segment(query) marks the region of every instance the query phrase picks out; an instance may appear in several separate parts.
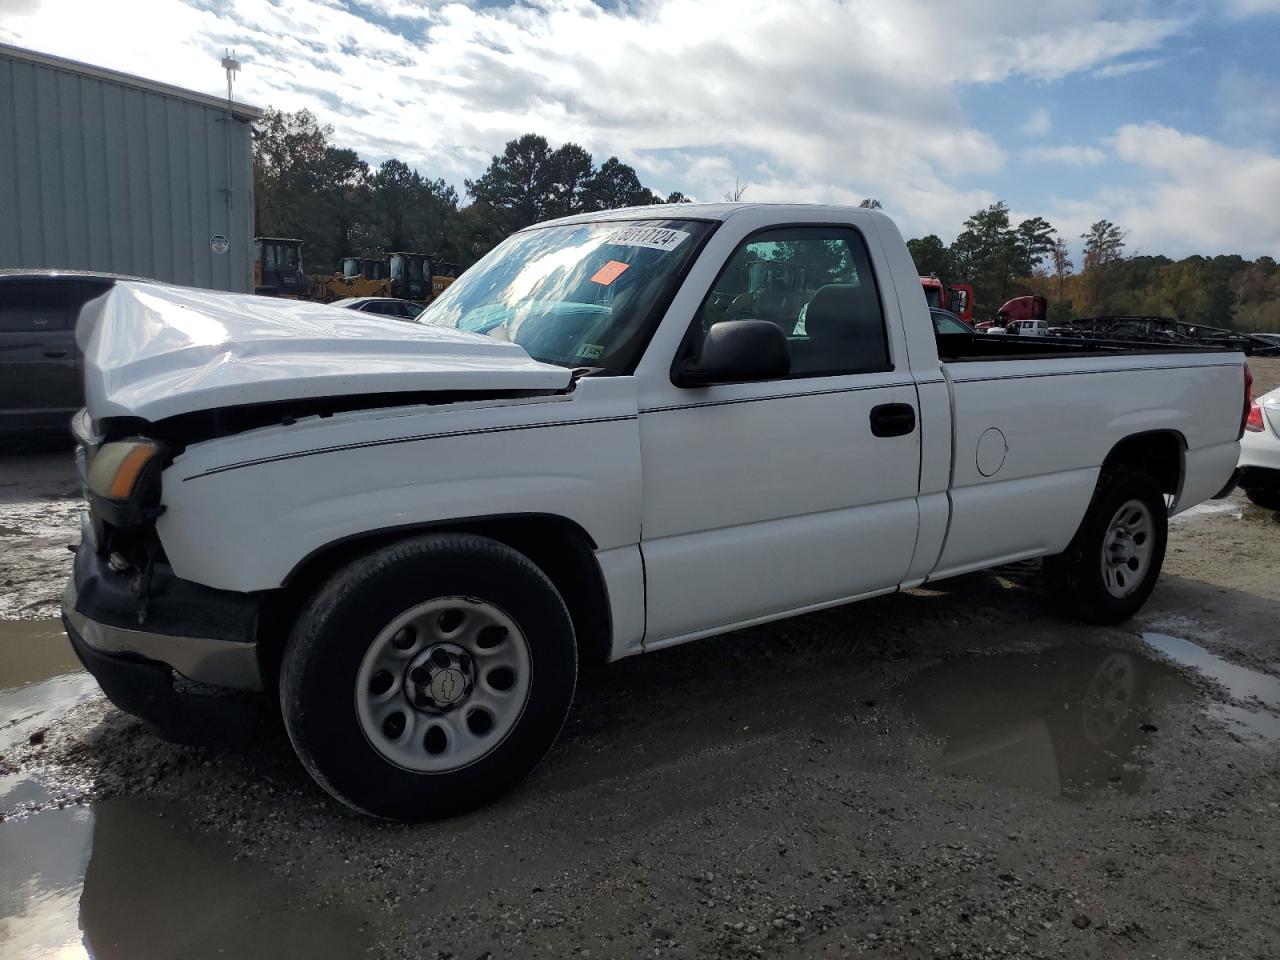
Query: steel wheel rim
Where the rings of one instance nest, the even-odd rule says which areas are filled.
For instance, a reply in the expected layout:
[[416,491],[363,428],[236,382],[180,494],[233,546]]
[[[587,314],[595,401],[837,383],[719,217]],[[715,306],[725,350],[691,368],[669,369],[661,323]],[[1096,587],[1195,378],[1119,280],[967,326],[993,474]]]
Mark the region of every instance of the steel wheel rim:
[[1101,567],[1105,586],[1109,594],[1117,598],[1127,597],[1141,585],[1150,568],[1155,539],[1155,523],[1150,507],[1145,503],[1137,499],[1128,501],[1118,509],[1108,525],[1101,553]]
[[527,639],[514,620],[494,604],[474,598],[451,597],[434,599],[408,609],[385,626],[372,641],[361,662],[355,682],[355,710],[365,738],[380,755],[400,767],[417,772],[438,773],[460,769],[484,757],[504,741],[521,717],[531,689],[532,667]]

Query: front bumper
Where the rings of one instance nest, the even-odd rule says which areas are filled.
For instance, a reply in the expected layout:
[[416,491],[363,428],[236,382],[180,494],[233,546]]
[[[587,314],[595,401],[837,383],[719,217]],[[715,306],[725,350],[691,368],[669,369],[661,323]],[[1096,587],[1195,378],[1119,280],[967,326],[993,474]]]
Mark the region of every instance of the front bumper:
[[135,578],[114,572],[95,549],[92,532],[85,526],[83,542],[77,550],[74,571],[63,595],[63,621],[75,652],[113,704],[151,723],[164,736],[181,741],[222,742],[238,740],[257,724],[263,686],[256,639],[257,598],[215,590],[182,580],[161,569],[151,576],[145,601],[137,595]]
[[118,626],[92,619],[79,609],[79,591],[74,577],[68,581],[63,596],[63,617],[65,625],[77,635],[85,646],[100,654],[146,660],[164,664],[188,681],[228,689],[257,692],[262,690],[256,643],[252,641],[232,641],[203,637],[151,632]]

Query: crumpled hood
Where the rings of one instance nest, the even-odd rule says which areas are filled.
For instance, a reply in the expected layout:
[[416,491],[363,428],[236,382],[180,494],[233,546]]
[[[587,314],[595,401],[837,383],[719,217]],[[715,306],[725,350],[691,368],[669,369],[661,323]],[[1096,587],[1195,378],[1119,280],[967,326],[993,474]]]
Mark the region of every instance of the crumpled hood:
[[478,335],[298,301],[123,281],[83,308],[76,336],[83,355],[87,406],[93,419],[126,416],[156,421],[184,413],[251,404],[324,397],[430,391],[559,390],[570,384],[570,370],[534,361],[519,345]]

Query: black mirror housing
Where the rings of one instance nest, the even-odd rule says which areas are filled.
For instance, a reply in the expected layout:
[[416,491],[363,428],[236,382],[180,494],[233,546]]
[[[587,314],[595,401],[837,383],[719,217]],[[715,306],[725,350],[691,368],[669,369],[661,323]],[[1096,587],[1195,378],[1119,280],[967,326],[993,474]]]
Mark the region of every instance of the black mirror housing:
[[704,335],[700,356],[684,361],[674,379],[677,386],[686,387],[704,386],[717,383],[748,382],[783,378],[789,375],[791,366],[788,342],[782,330],[772,322],[756,319],[720,321],[712,325]]

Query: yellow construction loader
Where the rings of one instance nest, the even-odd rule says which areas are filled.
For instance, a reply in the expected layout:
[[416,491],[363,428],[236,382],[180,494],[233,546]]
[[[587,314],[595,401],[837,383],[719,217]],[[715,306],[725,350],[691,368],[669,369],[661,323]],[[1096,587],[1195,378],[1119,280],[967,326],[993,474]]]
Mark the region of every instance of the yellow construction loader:
[[309,299],[324,303],[351,297],[391,297],[391,282],[388,276],[386,262],[380,258],[348,256],[343,258],[341,270],[332,275],[314,274],[311,278]]
[[389,275],[391,283],[391,296],[421,303],[428,303],[442,292],[458,275],[457,265],[426,254],[402,251],[389,254]]

